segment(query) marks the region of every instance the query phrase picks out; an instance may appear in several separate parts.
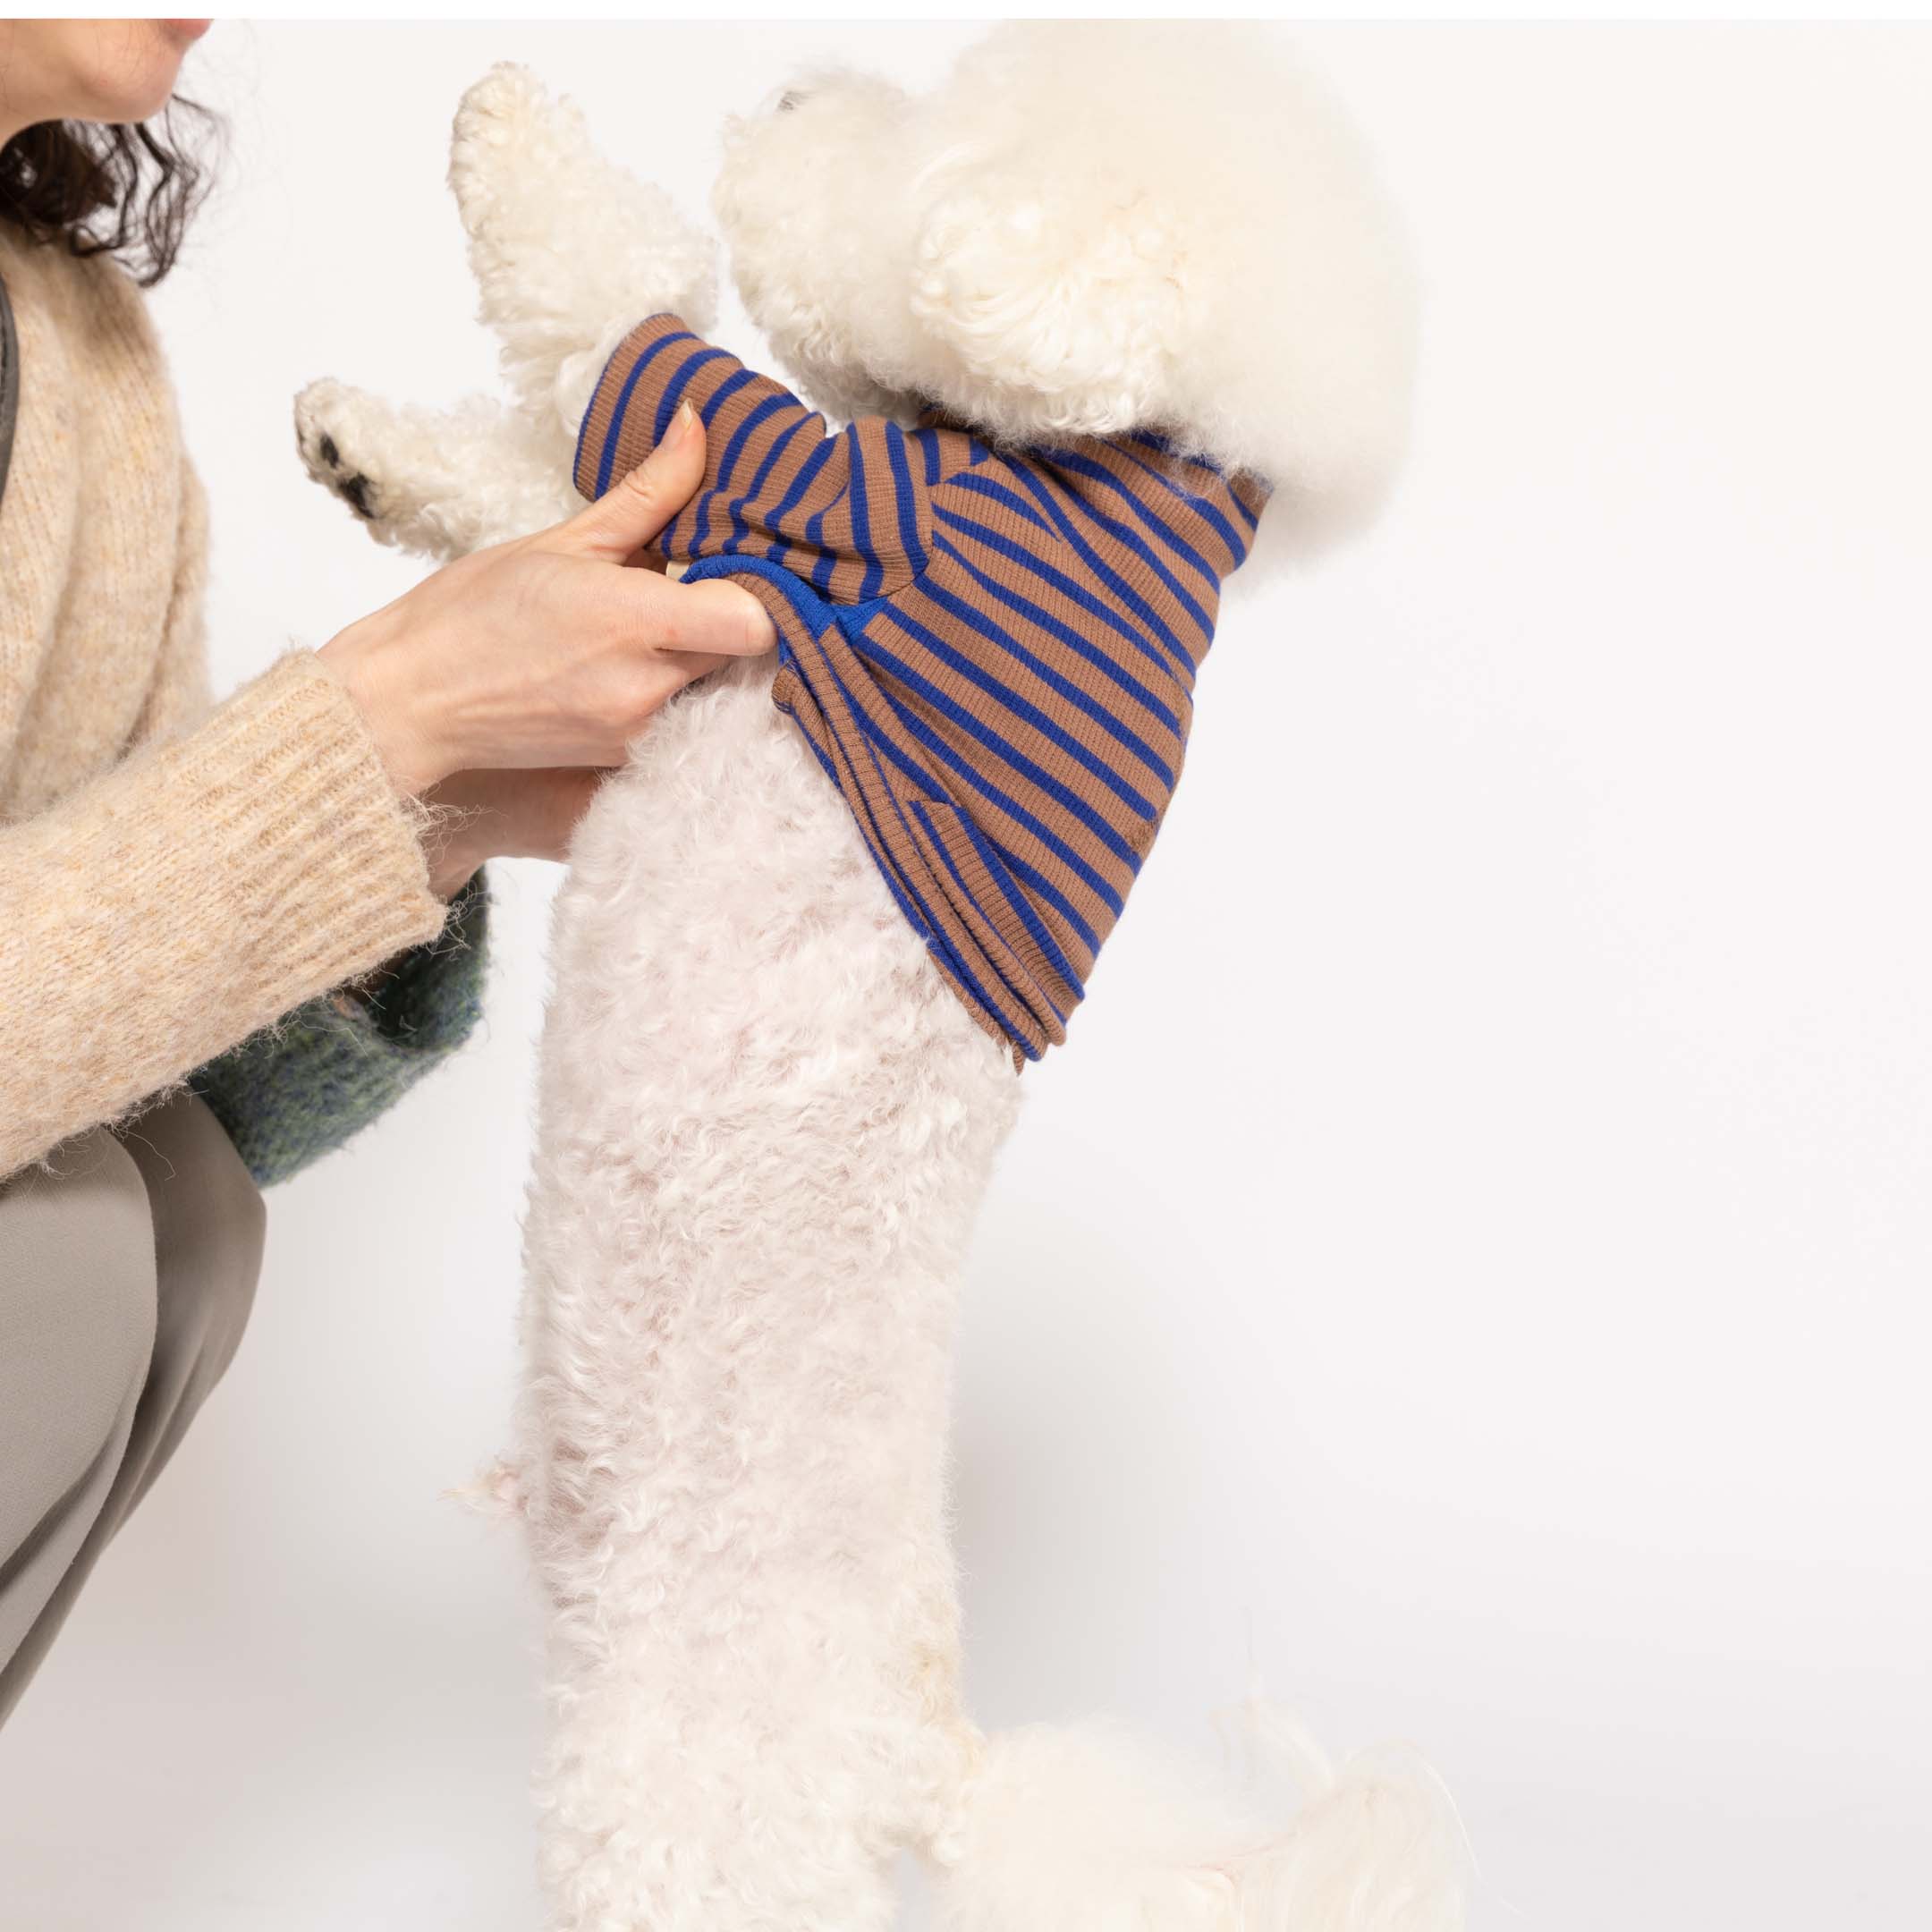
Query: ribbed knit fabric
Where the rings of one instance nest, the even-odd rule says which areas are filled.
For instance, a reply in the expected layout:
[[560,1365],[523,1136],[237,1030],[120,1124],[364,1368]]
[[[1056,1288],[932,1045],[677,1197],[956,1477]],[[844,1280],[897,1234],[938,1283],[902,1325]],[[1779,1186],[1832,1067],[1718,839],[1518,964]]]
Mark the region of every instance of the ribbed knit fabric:
[[[448,910],[430,892],[416,807],[394,792],[359,711],[318,657],[296,652],[210,712],[200,621],[205,536],[200,496],[183,459],[165,370],[137,291],[106,261],[79,262],[0,227],[0,256],[20,333],[21,399],[11,477],[0,513],[0,1176],[43,1155],[73,1132],[119,1116],[293,1009],[442,932]],[[438,970],[473,973],[475,953],[459,949]]]
[[1066,1024],[1157,833],[1182,769],[1197,669],[1211,641],[1222,580],[1246,557],[1267,492],[1256,481],[1177,454],[1148,434],[1009,452],[935,419],[912,431],[871,418],[836,434],[781,386],[663,315],[634,330],[605,369],[578,440],[576,486],[595,498],[646,456],[688,399],[707,425],[707,487],[657,540],[665,558],[690,563],[686,580],[728,575],[762,598],[778,628],[781,667],[773,691],[842,792],[902,911],[968,1009],[1026,1059],[1064,1039]]

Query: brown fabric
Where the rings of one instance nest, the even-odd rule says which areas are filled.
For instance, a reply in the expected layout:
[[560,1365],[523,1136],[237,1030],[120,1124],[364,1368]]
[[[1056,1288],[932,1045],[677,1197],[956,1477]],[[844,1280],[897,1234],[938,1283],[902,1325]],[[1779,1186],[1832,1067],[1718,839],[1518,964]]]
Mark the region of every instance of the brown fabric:
[[742,581],[772,609],[782,647],[775,692],[842,792],[902,908],[968,1007],[1027,1058],[1058,1042],[1152,843],[1181,771],[1199,665],[1211,640],[1222,580],[1246,555],[1267,492],[1143,433],[1022,451],[996,449],[966,430],[933,419],[912,430],[869,418],[835,435],[783,387],[663,316],[632,332],[604,372],[579,439],[575,480],[593,498],[645,457],[688,399],[708,428],[707,486],[657,540],[666,558]]

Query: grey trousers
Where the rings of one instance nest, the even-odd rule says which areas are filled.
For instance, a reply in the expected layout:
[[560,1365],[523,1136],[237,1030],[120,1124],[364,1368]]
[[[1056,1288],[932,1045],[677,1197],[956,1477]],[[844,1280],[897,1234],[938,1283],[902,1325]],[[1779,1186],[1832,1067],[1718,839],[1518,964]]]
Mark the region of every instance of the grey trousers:
[[0,1182],[0,1724],[20,1699],[106,1545],[147,1492],[234,1353],[250,1309],[263,1248],[262,1199],[223,1130],[202,1101],[182,1094],[143,1115],[118,1135],[98,1128],[62,1145],[47,1164]]

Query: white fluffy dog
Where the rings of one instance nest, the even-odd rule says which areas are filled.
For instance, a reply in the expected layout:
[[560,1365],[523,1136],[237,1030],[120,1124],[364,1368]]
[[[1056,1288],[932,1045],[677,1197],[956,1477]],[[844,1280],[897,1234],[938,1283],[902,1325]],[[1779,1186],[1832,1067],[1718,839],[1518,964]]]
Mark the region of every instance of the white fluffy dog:
[[[696,685],[658,719],[584,819],[556,914],[522,1325],[528,1367],[513,1479],[547,1601],[548,1739],[536,1784],[554,1924],[580,1932],[872,1932],[893,1922],[892,1856],[916,1846],[940,1868],[945,1922],[968,1932],[1445,1932],[1463,1921],[1464,1862],[1453,1814],[1427,1771],[1388,1760],[1330,1767],[1287,1736],[1304,1802],[1269,1811],[1104,1730],[980,1735],[962,1709],[958,1607],[946,1525],[945,1422],[957,1284],[970,1229],[1020,1096],[1012,1058],[943,983],[871,860],[847,809],[752,665]],[[1028,27],[995,33],[925,99],[857,75],[819,74],[733,130],[715,205],[749,310],[819,404],[903,417],[920,404],[1018,444],[1148,428],[1275,483],[1268,527],[1304,537],[1358,518],[1375,500],[1402,434],[1411,316],[1386,222],[1346,129],[1267,36],[1237,30]],[[472,89],[456,119],[451,176],[514,400],[431,415],[318,384],[297,404],[304,458],[388,540],[442,559],[569,513],[572,438],[607,352],[632,322],[666,309],[703,331],[714,311],[713,246],[665,201],[597,156],[577,114],[506,67]]]

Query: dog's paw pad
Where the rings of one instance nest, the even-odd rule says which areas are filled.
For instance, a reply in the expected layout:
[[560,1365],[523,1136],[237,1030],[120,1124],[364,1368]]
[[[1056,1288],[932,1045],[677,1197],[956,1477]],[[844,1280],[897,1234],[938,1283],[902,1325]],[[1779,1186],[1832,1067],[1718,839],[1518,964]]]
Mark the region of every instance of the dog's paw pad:
[[381,518],[379,494],[374,479],[344,453],[333,426],[326,426],[330,401],[342,394],[335,386],[318,384],[303,393],[296,406],[297,443],[304,465],[310,476],[346,503],[358,516],[372,523]]

